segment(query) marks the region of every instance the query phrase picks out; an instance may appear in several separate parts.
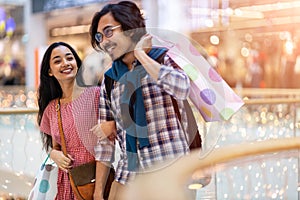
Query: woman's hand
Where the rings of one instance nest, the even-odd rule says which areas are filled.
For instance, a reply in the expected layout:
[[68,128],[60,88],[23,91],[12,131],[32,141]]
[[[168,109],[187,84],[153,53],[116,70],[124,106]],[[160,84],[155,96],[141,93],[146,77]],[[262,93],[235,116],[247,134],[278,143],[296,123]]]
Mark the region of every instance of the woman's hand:
[[116,128],[115,121],[107,121],[96,125],[92,128],[89,130],[91,131],[101,140],[103,140],[107,138],[112,141],[115,139],[116,135]]
[[52,150],[51,150],[50,154],[50,158],[56,163],[59,168],[66,172],[68,171],[68,169],[72,168],[72,162],[75,160],[68,154],[66,157],[61,150],[58,150],[54,149]]

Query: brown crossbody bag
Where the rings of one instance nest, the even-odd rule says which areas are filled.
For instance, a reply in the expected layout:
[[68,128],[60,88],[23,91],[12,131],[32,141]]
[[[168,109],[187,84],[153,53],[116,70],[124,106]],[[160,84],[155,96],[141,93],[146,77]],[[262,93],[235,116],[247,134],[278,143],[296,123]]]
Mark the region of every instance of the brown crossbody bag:
[[[92,200],[93,198],[94,191],[95,187],[96,165],[96,161],[92,161],[75,167],[71,168],[68,173],[72,189],[77,199],[82,200]],[[61,114],[60,107],[60,99],[57,100],[56,109],[57,113],[59,130],[60,134],[61,142],[61,147],[63,152],[65,156],[67,156],[67,152],[65,139],[63,130]],[[114,179],[115,171],[113,167],[111,167],[110,170],[105,187],[104,192],[104,200],[108,199],[109,194],[111,186],[112,183]]]

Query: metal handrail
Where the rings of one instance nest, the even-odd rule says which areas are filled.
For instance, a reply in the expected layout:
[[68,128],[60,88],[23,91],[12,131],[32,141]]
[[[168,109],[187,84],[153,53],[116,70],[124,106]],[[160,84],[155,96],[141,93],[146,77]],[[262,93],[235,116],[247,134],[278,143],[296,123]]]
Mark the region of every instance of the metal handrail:
[[244,88],[240,89],[234,89],[235,92],[241,96],[265,96],[263,97],[270,96],[293,96],[297,95],[300,96],[300,89],[280,88]]
[[266,104],[287,104],[296,103],[300,103],[300,98],[271,98],[255,99],[250,99],[244,98],[243,100],[245,104],[245,105],[249,105]]
[[38,112],[38,108],[1,108],[0,111],[0,115],[18,114],[34,114]]

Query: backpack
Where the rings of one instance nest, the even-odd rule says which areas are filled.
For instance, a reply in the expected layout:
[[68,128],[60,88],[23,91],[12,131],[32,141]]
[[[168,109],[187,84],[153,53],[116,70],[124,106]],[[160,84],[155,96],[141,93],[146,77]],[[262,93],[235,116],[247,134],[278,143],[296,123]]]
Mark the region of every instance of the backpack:
[[[197,149],[198,149],[202,147],[202,141],[201,136],[198,129],[197,123],[195,118],[191,107],[189,104],[188,100],[184,100],[183,102],[186,111],[188,124],[187,133],[192,141],[189,145],[190,150]],[[110,77],[105,74],[104,73],[105,80],[104,78],[104,82],[107,94],[109,101],[111,101],[111,91],[113,87],[115,81]],[[178,105],[176,99],[175,99],[171,96],[172,101],[175,113],[180,122],[181,123],[182,123],[181,119],[181,115],[179,111]],[[164,58],[165,54],[161,55],[156,61],[157,61],[162,64],[162,59]],[[130,104],[133,104],[133,101],[130,101]]]

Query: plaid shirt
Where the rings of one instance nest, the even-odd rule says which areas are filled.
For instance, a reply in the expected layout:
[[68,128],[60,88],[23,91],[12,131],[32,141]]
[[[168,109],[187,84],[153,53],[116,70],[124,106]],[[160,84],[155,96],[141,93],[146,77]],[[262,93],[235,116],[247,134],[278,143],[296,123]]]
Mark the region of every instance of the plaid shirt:
[[[182,100],[185,100],[188,96],[190,84],[188,76],[181,70],[177,66],[168,56],[165,56],[163,65],[161,67],[158,80],[156,81],[149,75],[143,78],[141,85],[143,93],[146,115],[148,132],[148,136],[150,144],[148,147],[138,148],[139,172],[144,172],[151,169],[150,167],[159,162],[163,162],[169,159],[173,159],[189,153],[189,149],[185,133],[182,129],[183,124],[185,131],[187,126],[187,120]],[[121,117],[120,100],[120,95],[124,90],[124,86],[115,81],[111,94],[111,102],[108,100],[104,82],[103,81],[101,88],[100,96],[99,113],[100,121],[104,121],[115,120],[117,127],[117,139],[119,143],[121,153],[116,172],[115,180],[123,184],[124,184],[133,178],[136,172],[129,171],[127,168],[126,143],[126,133],[122,126],[123,122]],[[177,101],[180,112],[181,111],[182,125],[176,116],[170,94],[171,94]],[[113,152],[103,152],[98,148],[97,154],[103,156],[114,156]],[[111,160],[107,158],[102,158],[102,160]],[[96,155],[96,159],[100,157]]]

